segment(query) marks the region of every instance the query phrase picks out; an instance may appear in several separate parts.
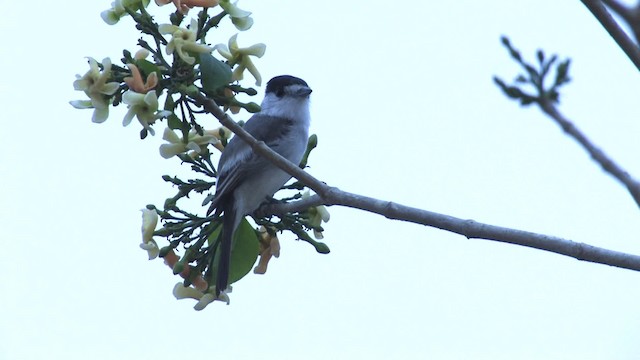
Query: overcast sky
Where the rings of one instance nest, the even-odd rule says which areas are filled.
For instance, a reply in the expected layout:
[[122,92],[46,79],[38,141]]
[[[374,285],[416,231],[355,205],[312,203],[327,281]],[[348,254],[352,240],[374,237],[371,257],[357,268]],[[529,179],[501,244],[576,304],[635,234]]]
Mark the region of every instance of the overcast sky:
[[[4,51],[0,57],[2,121],[0,152],[3,291],[0,303],[0,359],[174,359],[183,357],[242,359],[640,359],[640,274],[513,245],[477,240],[350,209],[330,207],[331,220],[324,228],[330,255],[319,255],[307,244],[282,235],[282,256],[270,263],[267,275],[249,275],[234,287],[229,307],[218,302],[197,313],[192,300],[175,300],[170,291],[178,279],[159,260],[148,261],[140,243],[140,209],[150,203],[160,204],[175,193],[160,176],[188,173],[176,160],[163,160],[158,153],[161,135],[140,142],[138,125],[120,126],[126,109],[117,107],[104,124],[91,124],[91,111],[73,109],[68,102],[85,96],[73,90],[75,75],[87,72],[86,56],[119,62],[124,48],[135,52],[138,36],[129,18],[109,27],[98,16],[111,1],[54,2],[37,0],[18,12],[15,4],[0,0],[7,12],[0,23]],[[625,189],[593,163],[582,149],[536,108],[523,108],[505,98],[491,81],[493,74],[511,80],[518,72],[498,40],[504,33],[532,60],[537,47],[572,59],[571,82],[562,92],[560,110],[632,174],[640,178],[639,76],[636,69],[579,1],[375,1],[327,2],[242,0],[238,5],[253,12],[254,28],[238,36],[240,46],[266,42],[266,55],[256,63],[265,79],[282,74],[298,75],[312,86],[312,130],[320,139],[307,170],[329,184],[350,191],[464,218],[556,236],[640,255],[640,211]],[[236,30],[225,20],[217,38],[212,31],[208,41],[225,43]],[[160,9],[152,2],[148,9],[166,23],[168,8]]]

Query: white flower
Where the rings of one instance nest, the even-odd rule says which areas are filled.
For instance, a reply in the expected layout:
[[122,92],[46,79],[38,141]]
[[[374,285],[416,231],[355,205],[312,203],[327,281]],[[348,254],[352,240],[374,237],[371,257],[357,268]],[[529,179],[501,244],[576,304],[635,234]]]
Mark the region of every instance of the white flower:
[[141,228],[143,243],[146,243],[152,240],[153,234],[157,225],[158,221],[158,215],[156,210],[145,208],[141,209],[142,215],[142,226]]
[[199,300],[204,296],[204,293],[192,287],[185,287],[182,282],[178,282],[174,287],[173,294],[178,300],[188,298]]
[[142,241],[140,247],[148,252],[149,260],[151,260],[157,257],[159,253],[159,249],[157,244],[153,238],[153,234],[157,225],[158,221],[158,215],[156,211],[150,209],[144,208],[146,209],[141,209],[142,213],[142,227],[141,225]]
[[212,130],[205,130],[201,136],[195,130],[191,130],[188,135],[188,138],[186,143],[172,129],[166,128],[163,134],[163,139],[169,142],[168,144],[162,144],[160,147],[160,153],[163,158],[167,159],[179,154],[190,151],[200,154],[204,151],[209,144],[222,148],[221,139],[226,136],[228,138],[230,131],[225,128],[219,128]]
[[116,24],[122,17],[128,15],[126,8],[132,11],[136,11],[141,8],[146,8],[151,0],[117,0],[111,3],[111,8],[101,12],[101,17],[107,24],[112,25]]
[[173,290],[173,294],[178,300],[183,299],[189,298],[194,299],[198,301],[194,307],[195,311],[201,311],[209,304],[216,300],[225,302],[229,305],[230,300],[226,292],[221,292],[217,298],[215,295],[215,287],[213,287],[206,292],[203,292],[192,287],[186,287],[180,282],[175,285]]
[[101,64],[103,68],[101,73],[98,63],[95,59],[88,57],[90,70],[82,76],[76,74],[76,79],[73,84],[75,90],[82,91],[89,97],[89,100],[79,100],[71,101],[70,104],[76,108],[81,109],[86,109],[91,108],[95,109],[93,114],[92,121],[96,123],[102,123],[107,119],[109,108],[109,101],[111,97],[118,89],[120,83],[114,82],[107,82],[110,78],[112,64],[110,58],[103,59]]
[[237,1],[233,4],[228,0],[221,0],[219,4],[231,18],[231,20],[234,25],[238,30],[243,31],[248,30],[253,24],[253,19],[249,16],[252,13],[241,9],[236,6]]
[[[307,210],[310,216],[309,219],[309,224],[313,229],[315,239],[324,239],[321,228],[322,222],[328,222],[330,219],[330,215],[328,211],[324,205],[319,205],[321,206],[312,207]],[[302,199],[307,198],[311,196],[308,190],[302,194]]]
[[150,125],[152,124],[158,119],[165,117],[171,114],[171,112],[166,110],[158,111],[158,100],[156,91],[150,91],[146,94],[142,94],[129,90],[127,90],[122,97],[123,103],[128,104],[128,111],[123,120],[123,126],[128,126],[135,115],[143,127],[153,135],[156,134]]
[[210,53],[214,49],[202,44],[196,43],[197,21],[192,19],[189,29],[184,28],[169,24],[161,24],[158,28],[161,34],[171,34],[172,38],[165,48],[168,55],[175,53],[187,64],[192,65],[195,63],[195,58],[188,53]]
[[186,15],[191,8],[198,6],[206,8],[211,7],[218,5],[218,0],[154,0],[158,6],[162,6],[169,3],[173,3],[181,14]]
[[149,260],[155,259],[159,254],[159,248],[155,240],[151,240],[145,243],[144,242],[139,245],[141,249],[146,250],[148,253]]
[[261,85],[262,78],[260,74],[249,56],[254,56],[259,58],[263,56],[266,50],[266,45],[261,43],[245,48],[240,48],[237,42],[237,33],[228,40],[228,46],[223,44],[218,44],[214,47],[223,57],[227,59],[230,66],[238,65],[234,70],[232,80],[243,80],[243,71],[248,70],[256,80],[256,85]]

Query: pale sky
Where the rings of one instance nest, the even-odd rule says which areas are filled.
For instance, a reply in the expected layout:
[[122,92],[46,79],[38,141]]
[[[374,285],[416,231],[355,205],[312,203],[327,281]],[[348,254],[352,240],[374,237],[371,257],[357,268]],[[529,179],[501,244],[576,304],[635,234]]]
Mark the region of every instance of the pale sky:
[[[68,102],[85,96],[73,90],[75,75],[87,72],[86,55],[119,63],[124,48],[135,52],[138,36],[129,18],[109,27],[98,16],[111,1],[50,2],[35,0],[23,11],[6,13],[0,25],[5,50],[0,58],[3,141],[0,146],[2,251],[3,295],[0,301],[0,359],[168,359],[185,358],[270,359],[640,359],[640,273],[581,261],[546,252],[489,241],[467,240],[463,236],[345,208],[333,207],[324,235],[332,253],[320,256],[307,244],[281,235],[282,255],[270,263],[267,275],[250,275],[234,286],[229,307],[218,302],[197,313],[191,300],[175,300],[171,292],[178,279],[159,260],[149,261],[140,248],[140,209],[150,203],[160,204],[175,191],[160,179],[162,175],[188,174],[186,166],[160,157],[161,127],[155,137],[139,141],[137,123],[123,129],[124,106],[113,109],[105,124],[91,124],[91,111],[73,109]],[[498,40],[504,33],[531,60],[537,47],[572,59],[571,82],[562,93],[560,110],[635,177],[640,177],[639,79],[637,71],[580,1],[329,2],[241,0],[239,6],[254,13],[255,26],[237,38],[242,47],[264,41],[268,52],[256,62],[265,80],[284,73],[302,77],[312,88],[312,130],[320,139],[307,170],[330,185],[350,191],[463,218],[556,236],[640,255],[640,211],[625,189],[598,167],[579,146],[536,108],[524,108],[505,98],[492,81],[493,74],[510,81],[518,72]],[[207,40],[225,43],[236,30],[225,20],[217,38],[212,31]],[[159,22],[167,22],[167,9],[152,4],[148,7]]]

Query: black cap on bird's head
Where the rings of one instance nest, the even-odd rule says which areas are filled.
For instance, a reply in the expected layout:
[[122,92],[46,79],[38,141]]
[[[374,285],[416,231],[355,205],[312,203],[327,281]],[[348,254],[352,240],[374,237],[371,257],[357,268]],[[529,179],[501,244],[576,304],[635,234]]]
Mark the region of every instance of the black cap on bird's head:
[[293,76],[287,75],[280,75],[282,76],[277,76],[268,81],[266,89],[266,94],[272,93],[279,97],[282,97],[286,95],[301,97],[307,97],[312,91],[304,80]]

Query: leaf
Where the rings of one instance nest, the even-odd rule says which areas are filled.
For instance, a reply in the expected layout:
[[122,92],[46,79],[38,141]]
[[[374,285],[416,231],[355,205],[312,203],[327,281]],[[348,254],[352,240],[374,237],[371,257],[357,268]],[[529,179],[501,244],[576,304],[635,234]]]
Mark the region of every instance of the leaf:
[[[257,259],[259,252],[259,242],[256,233],[253,228],[247,220],[243,219],[235,233],[232,245],[232,250],[229,275],[229,284],[236,282],[242,278],[251,271]],[[217,274],[217,268],[219,261],[220,252],[216,251],[216,256],[213,263],[214,269],[211,274],[215,280]],[[223,226],[221,226],[209,236],[209,243],[214,244]]]
[[179,117],[172,113],[172,114],[168,116],[168,124],[169,128],[173,130],[177,130],[181,129],[183,125],[182,122]]
[[153,72],[157,72],[158,77],[160,78],[161,76],[161,72],[157,65],[148,61],[144,59],[136,60],[136,64],[139,69],[140,69],[142,73],[148,76]]
[[544,62],[545,56],[543,50],[539,49],[538,49],[536,54],[537,56],[537,58],[540,64],[543,64]]
[[569,80],[568,73],[571,59],[567,59],[559,64],[558,65],[556,69],[556,76],[555,83],[556,85],[560,85],[569,82],[570,78]]
[[232,72],[230,67],[226,64],[218,60],[209,53],[200,53],[200,67],[203,89],[206,93],[211,94],[216,93],[217,90],[230,83],[232,78]]

